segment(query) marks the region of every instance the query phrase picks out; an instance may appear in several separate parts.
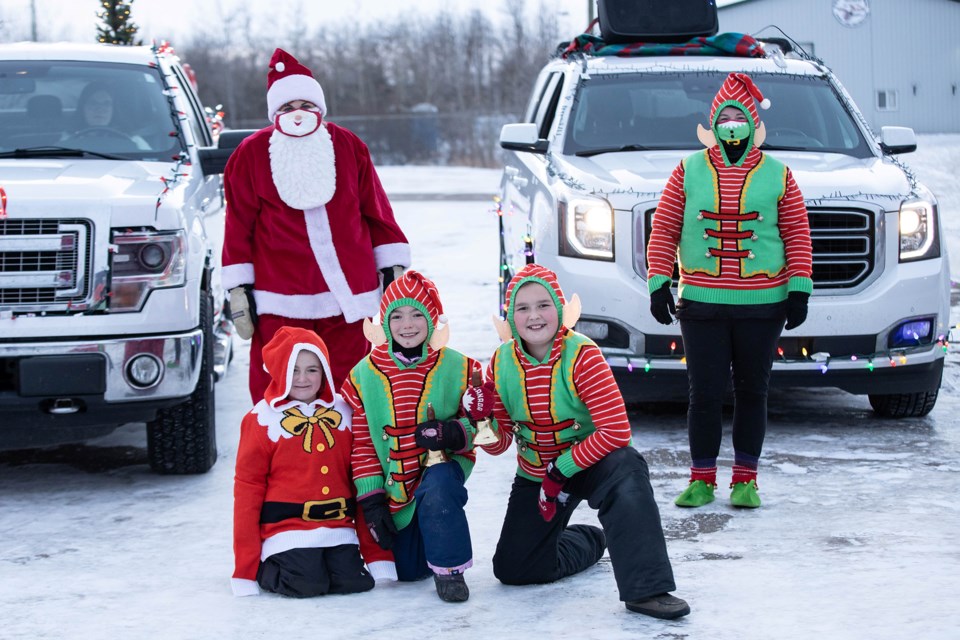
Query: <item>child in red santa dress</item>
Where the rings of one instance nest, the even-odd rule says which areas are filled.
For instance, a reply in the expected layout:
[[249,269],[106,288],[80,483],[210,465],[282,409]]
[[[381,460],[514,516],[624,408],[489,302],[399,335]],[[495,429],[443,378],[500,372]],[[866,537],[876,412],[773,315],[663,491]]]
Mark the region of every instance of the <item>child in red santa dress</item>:
[[231,581],[235,596],[258,595],[262,589],[295,598],[372,590],[377,579],[397,579],[392,554],[375,544],[357,509],[351,482],[350,456],[352,447],[351,410],[332,387],[327,347],[313,331],[285,326],[278,331],[263,350],[263,358],[272,379],[265,395],[243,419],[236,464],[234,519],[235,570]]
[[374,348],[353,370],[340,391],[354,410],[353,476],[361,509],[374,536],[383,548],[393,549],[399,581],[417,581],[433,575],[438,596],[446,602],[464,602],[470,596],[463,574],[472,564],[471,538],[464,508],[468,498],[464,484],[476,461],[472,443],[477,430],[461,407],[461,400],[475,372],[482,375],[480,363],[446,346],[449,331],[435,284],[412,269],[399,276],[385,291],[380,307],[380,324],[368,323],[366,329]]
[[280,326],[297,326],[314,330],[326,343],[338,345],[330,361],[334,388],[338,388],[350,370],[370,349],[362,331],[362,319],[374,316],[381,296],[380,272],[387,285],[396,273],[410,265],[410,246],[396,221],[365,144],[354,133],[324,120],[327,112],[322,89],[307,67],[279,48],[271,58],[267,94],[269,126],[244,139],[231,156],[224,173],[227,208],[222,263],[222,284],[230,293],[231,309],[239,335],[251,339],[250,390],[254,403],[260,398],[270,381],[262,369],[261,350]]

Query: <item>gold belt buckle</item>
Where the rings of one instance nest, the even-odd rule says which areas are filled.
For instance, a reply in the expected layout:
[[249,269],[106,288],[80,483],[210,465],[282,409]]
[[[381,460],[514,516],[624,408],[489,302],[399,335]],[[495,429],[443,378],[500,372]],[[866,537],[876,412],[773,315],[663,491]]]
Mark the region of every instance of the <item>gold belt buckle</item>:
[[[304,521],[313,522],[318,522],[328,520],[338,520],[346,518],[346,499],[342,497],[334,499],[318,501],[309,501],[304,503],[303,511],[301,517]],[[324,511],[322,517],[310,517],[310,510],[314,507],[323,505],[339,505],[334,509]]]

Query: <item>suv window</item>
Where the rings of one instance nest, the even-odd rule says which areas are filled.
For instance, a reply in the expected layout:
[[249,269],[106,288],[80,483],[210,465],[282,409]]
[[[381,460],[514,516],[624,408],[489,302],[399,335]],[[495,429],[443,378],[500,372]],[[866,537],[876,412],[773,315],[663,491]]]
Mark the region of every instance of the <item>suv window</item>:
[[110,154],[132,159],[168,159],[179,151],[179,139],[168,135],[177,127],[157,69],[140,65],[99,62],[53,61],[0,61],[0,151],[45,146],[57,146]]
[[[701,146],[695,135],[697,124],[706,125],[711,103],[726,74],[718,72],[690,74],[633,74],[608,77],[596,76],[582,82],[572,108],[570,133],[567,137],[564,152],[570,155],[586,155],[619,150],[626,146],[635,149],[697,149]],[[755,74],[754,78],[777,109],[760,113],[768,134],[763,149],[833,152],[864,158],[872,155],[866,141],[832,85],[825,77],[779,74]]]
[[562,74],[558,72],[551,75],[547,80],[541,100],[536,112],[534,122],[537,124],[539,137],[546,138],[553,121],[562,86]]

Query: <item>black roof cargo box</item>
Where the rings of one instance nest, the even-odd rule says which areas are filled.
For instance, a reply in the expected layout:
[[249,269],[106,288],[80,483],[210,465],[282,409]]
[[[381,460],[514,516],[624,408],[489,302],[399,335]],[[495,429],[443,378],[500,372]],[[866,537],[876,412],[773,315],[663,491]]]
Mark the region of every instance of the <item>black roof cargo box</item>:
[[716,35],[718,28],[718,20],[715,0],[597,0],[599,23],[602,39],[608,43],[649,42],[685,42],[695,37]]

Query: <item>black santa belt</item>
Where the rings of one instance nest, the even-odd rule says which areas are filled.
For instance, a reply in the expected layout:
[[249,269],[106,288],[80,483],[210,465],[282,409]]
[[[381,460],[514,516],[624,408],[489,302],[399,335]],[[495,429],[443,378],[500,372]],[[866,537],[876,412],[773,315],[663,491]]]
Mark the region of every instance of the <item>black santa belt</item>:
[[354,498],[336,498],[326,500],[310,501],[302,503],[282,502],[264,502],[261,509],[260,524],[274,523],[293,518],[297,518],[310,522],[316,522],[334,520],[341,520],[355,515],[356,505]]

